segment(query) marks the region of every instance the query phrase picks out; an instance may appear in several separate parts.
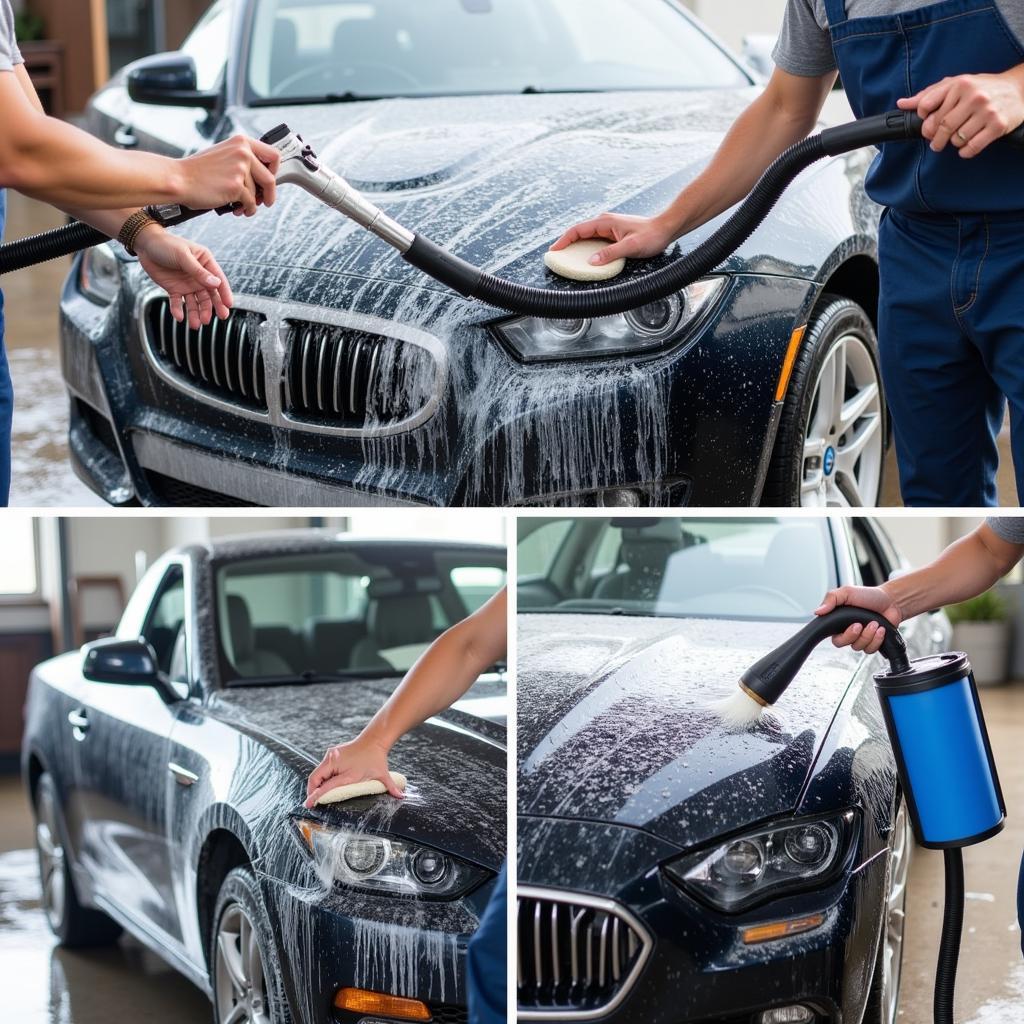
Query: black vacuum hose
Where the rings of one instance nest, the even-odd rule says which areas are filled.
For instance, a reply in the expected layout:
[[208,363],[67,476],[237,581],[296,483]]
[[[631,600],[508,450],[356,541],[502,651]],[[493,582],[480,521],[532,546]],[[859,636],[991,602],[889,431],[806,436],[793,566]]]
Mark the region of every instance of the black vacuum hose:
[[945,905],[934,993],[934,1024],[954,1024],[954,995],[964,916],[965,894],[964,870],[962,848],[953,848],[944,850],[945,866]]
[[[792,181],[815,161],[873,145],[921,139],[922,120],[914,113],[896,111],[829,129],[800,142],[783,153],[769,168],[732,217],[697,248],[662,269],[630,281],[584,289],[558,290],[524,286],[487,274],[418,235],[404,258],[410,263],[463,295],[520,315],[562,319],[592,318],[625,312],[670,296],[710,273],[741,246],[763,222]],[[1007,143],[1024,148],[1024,125],[1006,138]]]
[[[110,240],[110,236],[82,222],[75,221],[61,227],[0,246],[0,275],[13,272],[70,255]],[[162,206],[151,206],[146,208],[147,212],[165,228],[181,224],[212,211],[198,211],[176,204]],[[215,211],[219,216],[232,212],[235,206],[225,206]]]

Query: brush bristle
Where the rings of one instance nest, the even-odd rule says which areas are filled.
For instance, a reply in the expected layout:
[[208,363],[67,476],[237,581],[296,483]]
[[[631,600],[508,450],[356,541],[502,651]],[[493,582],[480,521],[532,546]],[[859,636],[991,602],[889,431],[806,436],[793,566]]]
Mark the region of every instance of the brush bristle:
[[748,729],[758,722],[762,715],[764,708],[741,689],[737,689],[732,695],[711,705],[712,710],[719,715],[728,727],[736,729]]

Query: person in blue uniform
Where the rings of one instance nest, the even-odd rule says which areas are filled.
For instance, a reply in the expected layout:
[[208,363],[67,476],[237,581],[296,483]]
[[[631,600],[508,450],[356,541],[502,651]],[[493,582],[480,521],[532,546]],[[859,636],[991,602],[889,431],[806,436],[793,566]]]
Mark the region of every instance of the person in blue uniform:
[[884,208],[879,243],[881,290],[878,328],[882,377],[892,415],[903,499],[909,506],[974,507],[996,505],[997,438],[1009,402],[1018,495],[1024,493],[1024,155],[999,139],[1024,123],[1024,5],[1017,0],[788,0],[783,31],[774,55],[777,68],[766,89],[738,119],[709,167],[663,213],[651,218],[607,214],[570,228],[554,245],[556,250],[585,237],[614,240],[592,262],[652,256],[741,200],[776,156],[812,131],[839,72],[855,114],[863,118],[901,107],[925,118],[924,143],[887,143],[872,165],[866,184],[868,195]]

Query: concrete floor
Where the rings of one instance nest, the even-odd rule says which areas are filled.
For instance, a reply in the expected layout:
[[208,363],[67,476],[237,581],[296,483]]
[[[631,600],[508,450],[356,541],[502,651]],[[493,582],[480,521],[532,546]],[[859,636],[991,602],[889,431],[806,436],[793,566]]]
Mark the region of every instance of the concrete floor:
[[[40,910],[29,810],[19,780],[0,776],[0,991],[4,992],[4,1007],[14,1012],[4,1017],[22,1024],[108,1024],[113,1020],[145,1020],[150,1024],[200,1022],[210,1019],[209,1003],[197,989],[133,940],[125,938],[108,951],[73,952],[57,949]],[[1019,754],[1024,727],[1024,683],[984,692],[983,701],[1010,815],[1002,835],[965,853],[968,899],[957,998],[957,1024],[1018,1024],[1024,1017],[1024,969],[1015,906],[1017,871],[1024,843],[1024,761]],[[908,925],[900,1015],[900,1024],[930,1024],[933,979],[943,891],[941,854],[916,850],[909,885]]]
[[[67,460],[66,431],[67,419],[66,398],[60,375],[57,327],[57,303],[69,260],[62,260],[7,276],[2,282],[7,301],[7,342],[16,389],[14,444],[14,475],[11,504],[15,506],[95,506],[103,503],[73,475]],[[50,208],[10,192],[6,239],[16,239],[61,225],[62,216]],[[1007,436],[1005,431],[1000,443],[1002,458],[999,480],[1001,501],[1006,506],[1018,505]],[[890,455],[882,504],[886,507],[901,507],[895,458]]]

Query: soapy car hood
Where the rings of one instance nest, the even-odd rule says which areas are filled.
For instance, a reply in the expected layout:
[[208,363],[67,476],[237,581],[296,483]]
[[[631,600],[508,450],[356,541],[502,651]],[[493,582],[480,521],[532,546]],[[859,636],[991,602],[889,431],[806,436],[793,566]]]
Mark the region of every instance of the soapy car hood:
[[520,815],[607,823],[642,829],[681,848],[695,846],[724,833],[794,811],[839,708],[863,661],[857,655],[820,645],[774,709],[749,731],[731,731],[708,705],[735,692],[742,670],[794,632],[796,623],[526,613],[519,618],[517,727],[519,750],[518,802]]
[[[335,824],[391,834],[435,846],[496,871],[505,857],[506,791],[505,724],[497,712],[505,695],[504,682],[483,680],[453,708],[410,732],[395,746],[388,761],[392,769],[408,776],[408,795],[402,802],[388,796],[365,797],[316,809],[313,814]],[[296,790],[305,796],[305,779],[329,746],[355,737],[387,698],[399,679],[349,680],[311,685],[234,687],[218,691],[210,698],[209,711],[271,749],[302,785]]]

